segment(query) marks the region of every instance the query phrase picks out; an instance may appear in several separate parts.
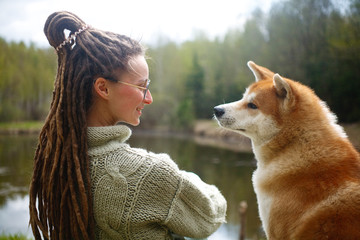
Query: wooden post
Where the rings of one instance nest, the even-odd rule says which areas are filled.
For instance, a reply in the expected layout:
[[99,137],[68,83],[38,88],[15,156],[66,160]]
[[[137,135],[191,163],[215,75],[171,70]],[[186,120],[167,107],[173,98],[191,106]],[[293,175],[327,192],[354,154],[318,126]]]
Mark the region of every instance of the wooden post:
[[240,220],[240,227],[239,240],[245,240],[246,232],[246,226],[245,228],[246,222],[246,216],[247,208],[248,206],[246,201],[241,201],[239,205],[239,210],[238,208]]

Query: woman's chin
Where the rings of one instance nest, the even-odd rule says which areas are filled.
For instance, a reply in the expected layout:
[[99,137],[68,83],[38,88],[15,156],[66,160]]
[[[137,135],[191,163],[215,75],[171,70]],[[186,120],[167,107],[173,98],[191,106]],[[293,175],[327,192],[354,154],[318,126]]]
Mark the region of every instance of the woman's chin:
[[136,121],[126,122],[126,123],[131,125],[135,127],[139,125],[140,123],[140,119],[139,119]]

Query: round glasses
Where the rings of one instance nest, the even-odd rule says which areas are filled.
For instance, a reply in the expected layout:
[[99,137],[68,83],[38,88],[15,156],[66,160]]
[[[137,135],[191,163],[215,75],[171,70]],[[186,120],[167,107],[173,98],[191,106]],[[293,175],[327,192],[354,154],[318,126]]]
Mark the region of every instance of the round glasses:
[[[144,85],[146,87],[136,85],[129,83],[120,81],[116,81],[117,83],[121,83],[129,86],[135,87],[139,89],[143,90],[144,95],[143,98],[144,100],[146,97],[146,95],[149,89],[149,86],[151,81],[150,79],[146,79]],[[113,78],[112,80],[114,80]]]

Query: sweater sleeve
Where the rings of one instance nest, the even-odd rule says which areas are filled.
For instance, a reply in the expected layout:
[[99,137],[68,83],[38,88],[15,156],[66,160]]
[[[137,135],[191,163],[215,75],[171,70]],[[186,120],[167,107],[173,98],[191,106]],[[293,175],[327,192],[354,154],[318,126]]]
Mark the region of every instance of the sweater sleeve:
[[207,237],[217,230],[222,223],[226,222],[225,218],[227,205],[225,199],[218,189],[215,186],[204,183],[196,174],[189,172],[179,171],[180,179],[179,187],[171,206],[168,217],[165,221],[166,226],[174,232],[180,235],[195,238],[203,238]]

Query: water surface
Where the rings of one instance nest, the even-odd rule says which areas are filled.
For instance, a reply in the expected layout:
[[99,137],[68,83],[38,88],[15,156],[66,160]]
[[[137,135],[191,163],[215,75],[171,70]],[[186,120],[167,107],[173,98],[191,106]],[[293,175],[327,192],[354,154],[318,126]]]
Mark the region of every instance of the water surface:
[[[246,228],[247,238],[251,239],[258,238],[261,234],[260,222],[258,216],[256,199],[251,182],[251,175],[255,168],[253,153],[241,153],[215,147],[204,146],[187,137],[155,136],[136,134],[129,139],[130,146],[143,148],[156,153],[168,153],[181,169],[194,172],[200,176],[205,182],[216,185],[223,194],[228,202],[227,223],[221,226],[219,230],[208,239],[213,240],[227,240],[238,239],[238,235],[240,227],[238,209],[239,203],[244,200],[248,202],[248,209],[246,223]],[[21,233],[31,236],[31,231],[28,227],[29,216],[28,215],[28,187],[30,182],[32,171],[33,157],[36,146],[37,136],[32,135],[30,136],[0,136],[0,233]]]

